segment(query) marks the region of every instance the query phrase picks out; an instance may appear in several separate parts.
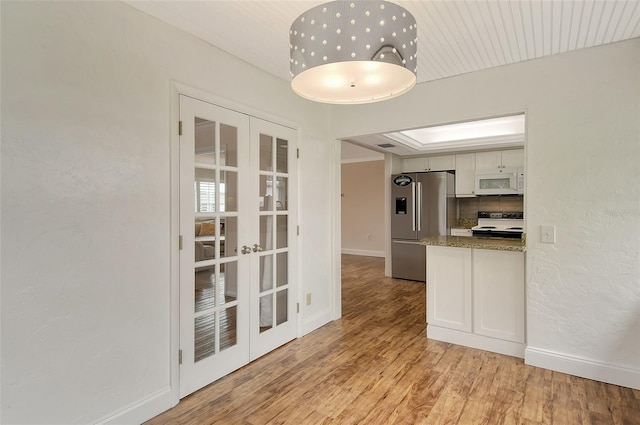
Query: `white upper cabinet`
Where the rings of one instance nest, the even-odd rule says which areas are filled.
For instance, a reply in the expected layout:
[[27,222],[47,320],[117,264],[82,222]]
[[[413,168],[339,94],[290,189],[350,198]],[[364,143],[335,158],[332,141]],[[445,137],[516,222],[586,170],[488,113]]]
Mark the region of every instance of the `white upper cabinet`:
[[428,157],[428,171],[442,171],[455,170],[455,155],[444,155],[438,156]]
[[476,152],[476,170],[507,168],[520,168],[524,167],[524,149],[514,149],[510,150],[497,151],[483,152]]
[[524,168],[525,159],[524,158],[524,149],[514,149],[508,150],[501,151],[502,157],[502,162],[503,168]]
[[441,155],[439,156],[409,158],[403,159],[403,172],[413,172],[436,171],[442,171],[455,170],[455,155]]
[[476,158],[476,153],[468,153],[466,154],[459,154],[455,155],[455,189],[456,197],[471,197],[475,196],[475,180]]
[[416,158],[409,158],[403,159],[403,172],[419,172],[426,171],[428,165],[427,162],[427,158],[423,157]]

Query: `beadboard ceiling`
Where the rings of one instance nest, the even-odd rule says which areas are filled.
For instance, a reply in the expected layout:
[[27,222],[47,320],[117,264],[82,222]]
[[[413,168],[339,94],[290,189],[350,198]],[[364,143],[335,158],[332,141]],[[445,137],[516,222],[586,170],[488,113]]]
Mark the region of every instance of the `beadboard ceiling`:
[[[484,69],[623,40],[640,36],[640,0],[596,1],[570,0],[520,0],[504,1],[435,0],[431,1],[394,1],[414,14],[418,24],[418,83],[439,79]],[[198,37],[260,68],[289,81],[289,27],[294,19],[308,9],[324,1],[218,1],[127,1],[131,6]]]
[[[418,27],[418,84],[429,81],[594,46],[640,37],[640,0],[481,0],[435,0],[431,1],[393,1],[411,12],[416,19]],[[208,42],[227,52],[289,82],[289,29],[293,20],[308,9],[325,1],[266,1],[217,0],[213,1],[124,1],[129,5]],[[404,155],[417,153],[406,150],[395,152]]]

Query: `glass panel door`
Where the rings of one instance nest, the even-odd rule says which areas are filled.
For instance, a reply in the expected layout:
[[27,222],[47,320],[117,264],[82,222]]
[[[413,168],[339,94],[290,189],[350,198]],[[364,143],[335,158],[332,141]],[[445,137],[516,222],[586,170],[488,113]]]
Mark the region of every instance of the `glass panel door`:
[[180,137],[180,232],[182,243],[180,254],[180,348],[183,352],[180,370],[180,397],[184,396],[243,366],[252,360],[297,337],[296,286],[296,205],[295,192],[297,173],[293,166],[297,134],[294,130],[261,120],[185,96],[180,96],[180,116],[183,131]]
[[249,259],[238,252],[239,238],[247,238],[249,233],[242,235],[240,231],[243,222],[251,223],[246,214],[239,210],[242,175],[249,170],[248,161],[243,164],[241,158],[248,158],[248,118],[244,115],[186,97],[181,97],[180,111],[184,134],[180,137],[180,222],[183,247],[180,253],[181,319],[181,336],[182,362],[180,382],[182,397],[247,363],[249,359],[248,305],[249,301]]
[[290,280],[296,274],[292,272],[293,261],[288,260],[295,244],[295,232],[291,218],[295,216],[289,182],[296,175],[289,165],[293,162],[296,134],[294,130],[264,121],[252,118],[251,123],[252,140],[259,140],[259,149],[252,154],[258,191],[257,195],[258,217],[259,243],[255,248],[258,252],[257,281],[253,280],[251,298],[258,301],[253,304],[258,309],[251,324],[251,355],[253,359],[294,338],[297,333],[295,284]]

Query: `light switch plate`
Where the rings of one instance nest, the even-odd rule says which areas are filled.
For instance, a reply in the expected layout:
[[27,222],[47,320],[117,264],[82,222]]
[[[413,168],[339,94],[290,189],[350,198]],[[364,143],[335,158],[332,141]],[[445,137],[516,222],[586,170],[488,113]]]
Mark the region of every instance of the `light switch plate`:
[[553,225],[542,225],[541,228],[541,242],[544,243],[555,243],[556,241],[556,237],[555,226]]

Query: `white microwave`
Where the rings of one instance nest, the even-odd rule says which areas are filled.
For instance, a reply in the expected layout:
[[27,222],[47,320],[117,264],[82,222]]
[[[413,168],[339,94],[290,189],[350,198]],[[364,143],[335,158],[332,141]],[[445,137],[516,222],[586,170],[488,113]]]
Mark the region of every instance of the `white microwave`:
[[477,170],[475,180],[475,195],[520,195],[524,194],[524,169],[520,168],[503,168],[501,169]]

